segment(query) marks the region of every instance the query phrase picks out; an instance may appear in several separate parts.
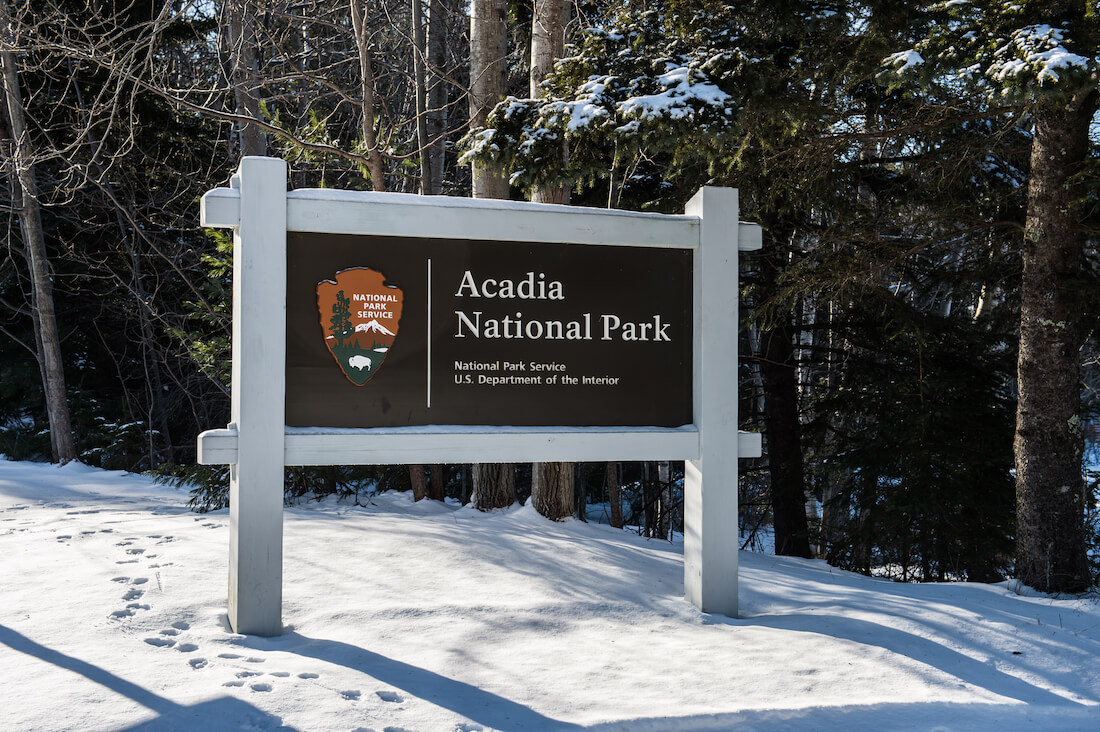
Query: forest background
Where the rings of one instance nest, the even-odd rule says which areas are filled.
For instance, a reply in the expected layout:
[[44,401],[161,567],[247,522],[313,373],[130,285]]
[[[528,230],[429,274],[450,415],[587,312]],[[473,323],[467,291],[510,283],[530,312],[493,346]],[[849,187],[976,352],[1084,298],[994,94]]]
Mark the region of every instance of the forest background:
[[[742,428],[763,431],[766,456],[743,472],[739,523],[746,546],[765,541],[778,553],[822,557],[839,566],[903,580],[998,580],[1011,574],[1040,589],[1078,593],[1097,582],[1097,475],[1089,466],[1090,426],[1100,406],[1097,342],[1097,44],[1100,26],[1096,2],[913,2],[459,0],[246,0],[82,3],[52,0],[0,0],[0,47],[4,100],[0,134],[5,257],[0,262],[0,453],[12,459],[73,460],[193,482],[196,509],[218,508],[227,500],[225,472],[195,466],[195,436],[227,422],[232,241],[197,226],[199,196],[229,179],[241,155],[274,155],[289,161],[289,185],[500,198],[675,213],[702,184],[739,187],[743,219],[761,222],[764,251],[743,257],[741,361],[727,375],[740,383]],[[397,488],[438,500],[449,496],[488,509],[528,498],[549,518],[604,516],[609,523],[668,538],[681,526],[682,465],[654,464],[449,465],[287,470],[286,498]]]

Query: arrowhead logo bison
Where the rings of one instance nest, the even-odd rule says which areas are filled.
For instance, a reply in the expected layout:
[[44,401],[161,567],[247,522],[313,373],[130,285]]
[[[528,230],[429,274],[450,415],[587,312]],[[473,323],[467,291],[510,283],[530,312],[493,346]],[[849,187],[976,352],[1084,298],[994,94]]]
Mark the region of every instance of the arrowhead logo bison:
[[346,377],[355,385],[362,386],[378,372],[397,336],[403,303],[403,291],[395,286],[386,284],[383,273],[364,267],[341,270],[333,280],[325,280],[317,284],[317,298],[320,323],[326,346]]

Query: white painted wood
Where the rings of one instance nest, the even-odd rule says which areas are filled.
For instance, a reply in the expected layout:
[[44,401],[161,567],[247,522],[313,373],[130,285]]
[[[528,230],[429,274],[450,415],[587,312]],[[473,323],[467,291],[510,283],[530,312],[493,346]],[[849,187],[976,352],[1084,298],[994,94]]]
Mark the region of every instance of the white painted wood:
[[692,217],[627,212],[569,206],[440,196],[424,197],[408,194],[320,190],[291,191],[288,195],[288,230],[336,233],[369,233],[373,235],[475,240],[488,240],[693,248],[698,240],[698,221]]
[[694,349],[694,422],[700,433],[701,458],[685,462],[684,515],[684,553],[685,595],[699,610],[736,617],[738,610],[738,451],[729,447],[738,444],[737,394],[738,272],[738,190],[704,186],[688,203],[686,212],[700,218],[700,241],[694,260],[694,305],[697,336]]
[[240,225],[240,191],[230,188],[219,188],[208,191],[200,200],[200,223],[201,227],[218,228],[233,228]]
[[758,224],[745,222],[739,222],[737,231],[738,231],[737,247],[738,251],[753,251],[760,250],[763,245],[762,227]]
[[[413,428],[346,430],[330,432],[288,430],[284,438],[284,464],[297,466],[354,464],[358,465],[445,462],[520,462],[532,460],[565,461],[648,460],[653,459],[690,460],[700,457],[698,431],[693,429],[649,429],[625,432],[616,428],[586,428],[579,430],[535,428],[520,433],[513,429],[485,427],[474,433],[468,428],[439,427],[432,431]],[[198,463],[205,465],[230,464],[237,462],[237,430],[231,428],[205,431],[198,438],[199,452]],[[738,438],[738,456],[744,458],[760,457],[761,452],[760,433],[740,432]]]
[[[442,238],[477,239],[615,245],[693,248],[699,244],[698,217],[689,215],[665,215],[579,207],[439,196],[428,198],[408,194],[348,191],[325,189],[307,189],[288,192],[288,231]],[[240,191],[235,188],[219,188],[206,192],[200,203],[200,222],[203,227],[230,228],[238,226],[240,219]],[[737,247],[742,251],[758,250],[762,245],[762,232],[758,224],[740,222]],[[431,207],[430,216],[408,216],[410,206]]]
[[286,162],[274,158],[244,157],[238,170],[240,185],[240,221],[234,235],[232,362],[232,419],[238,432],[236,461],[230,468],[230,521],[229,620],[235,632],[267,636],[282,634],[282,533],[284,434],[286,279]]
[[228,465],[237,463],[237,432],[236,427],[232,425],[228,428],[207,430],[198,435],[197,463],[201,465]]
[[762,456],[762,433],[739,431],[738,438],[738,458],[758,458]]

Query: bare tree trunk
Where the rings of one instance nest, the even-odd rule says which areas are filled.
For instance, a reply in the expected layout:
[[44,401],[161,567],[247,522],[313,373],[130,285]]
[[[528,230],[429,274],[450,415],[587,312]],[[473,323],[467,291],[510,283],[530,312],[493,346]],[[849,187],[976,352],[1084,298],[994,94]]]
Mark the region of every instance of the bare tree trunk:
[[431,179],[428,193],[435,195],[442,194],[443,169],[445,162],[445,145],[447,120],[448,88],[444,78],[444,69],[446,62],[447,32],[447,20],[450,10],[448,3],[443,0],[431,0],[429,8],[429,19],[427,45],[427,59],[429,76],[426,120],[429,145],[427,152],[430,160]]
[[421,171],[420,190],[421,195],[430,195],[433,176],[431,166],[430,144],[427,119],[426,32],[422,0],[411,0],[411,21],[412,25],[416,126]]
[[515,467],[513,463],[501,463],[499,464],[475,464],[472,469],[473,486],[471,498],[471,502],[475,508],[484,511],[512,506],[516,501],[515,482]]
[[673,526],[673,506],[670,467],[669,461],[659,461],[657,464],[658,480],[660,487],[658,513],[657,518],[658,522],[657,533],[662,539],[671,539]]
[[[262,119],[259,93],[260,79],[255,22],[255,6],[253,0],[227,0],[228,22],[230,41],[231,78],[235,97],[237,114],[255,119]],[[239,129],[241,156],[265,156],[267,152],[267,137],[259,127],[242,122]]]
[[368,161],[367,167],[373,191],[386,191],[382,157],[378,147],[375,125],[375,89],[369,42],[365,24],[367,0],[349,0],[350,9],[360,69],[361,91],[361,131]]
[[1016,470],[1017,534],[1016,578],[1044,592],[1081,592],[1089,586],[1085,536],[1086,495],[1082,478],[1083,431],[1080,400],[1080,362],[1084,233],[1080,223],[1083,186],[1075,177],[1087,156],[1089,125],[1096,107],[1096,92],[1072,105],[1044,98],[1036,104],[1024,239],[1020,340],[1018,362],[1018,409],[1014,443]]
[[40,363],[45,377],[43,384],[50,427],[52,458],[63,464],[76,459],[68,407],[59,334],[57,328],[49,264],[46,252],[37,185],[33,163],[33,146],[26,125],[16,62],[14,29],[7,0],[0,0],[0,30],[3,45],[0,49],[5,105],[13,140],[12,146],[15,187],[22,202],[19,221],[30,270],[33,290],[32,301],[37,324]]
[[[566,30],[570,19],[572,0],[535,0],[532,27],[530,66],[530,95],[532,99],[542,99],[546,94],[541,85],[546,76],[553,70],[555,64],[564,54]],[[562,185],[548,184],[535,186],[530,194],[532,202],[553,203],[569,203],[568,187]],[[563,140],[563,155],[568,155],[567,143]]]
[[444,473],[442,464],[431,464],[429,472],[430,476],[428,491],[428,498],[441,502],[445,500],[445,496]]
[[[504,96],[506,88],[507,11],[505,0],[470,0],[470,127],[482,126],[493,106]],[[472,467],[473,487],[471,501],[480,511],[509,506],[516,502],[515,485],[515,467],[513,463],[497,464],[477,464]],[[474,163],[472,193],[474,198],[508,199],[508,181],[499,166]]]
[[653,538],[657,536],[658,517],[660,497],[655,468],[653,461],[644,461],[642,465],[643,525],[643,535]]
[[[531,98],[537,99],[546,96],[540,84],[564,52],[565,30],[570,16],[571,0],[535,0],[532,27],[529,85]],[[539,494],[537,500],[533,487],[532,498],[538,511],[549,518],[559,520],[569,514],[562,513],[564,505],[573,503],[575,487],[572,463],[534,463],[532,467],[533,475],[533,485],[539,485]],[[531,201],[547,203],[566,203],[565,187],[539,185],[532,190]]]
[[574,464],[570,462],[541,462],[533,464],[531,499],[537,511],[551,520],[559,521],[572,515],[574,511]]
[[425,471],[425,466],[422,464],[412,464],[408,466],[413,493],[414,497],[414,501],[420,501],[427,497],[427,481]]
[[[470,11],[470,127],[474,128],[484,125],[488,115],[496,103],[502,99],[506,91],[507,11],[505,0],[471,0]],[[474,163],[472,171],[473,198],[508,199],[509,187],[507,177],[497,164]]]
[[610,505],[610,518],[611,526],[615,528],[622,528],[623,524],[621,505],[620,484],[618,475],[619,463],[615,462],[608,462],[606,466],[606,480],[608,488],[608,493]]

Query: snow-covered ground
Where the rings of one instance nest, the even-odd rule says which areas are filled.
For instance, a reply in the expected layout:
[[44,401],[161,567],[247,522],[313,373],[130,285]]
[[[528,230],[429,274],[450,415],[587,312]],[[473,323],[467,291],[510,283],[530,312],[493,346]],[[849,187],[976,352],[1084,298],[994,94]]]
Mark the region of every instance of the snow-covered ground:
[[1015,593],[1006,585],[901,585],[850,574],[818,562],[742,553],[742,619],[702,615],[682,599],[682,547],[583,522],[550,523],[526,507],[490,515],[386,493],[364,508],[330,501],[287,508],[285,526],[285,635],[269,639],[234,635],[225,622],[228,514],[191,514],[184,494],[130,474],[0,461],[0,730],[194,730],[293,729],[305,731],[640,730],[1100,730],[1100,610],[1095,599],[1062,599]]

